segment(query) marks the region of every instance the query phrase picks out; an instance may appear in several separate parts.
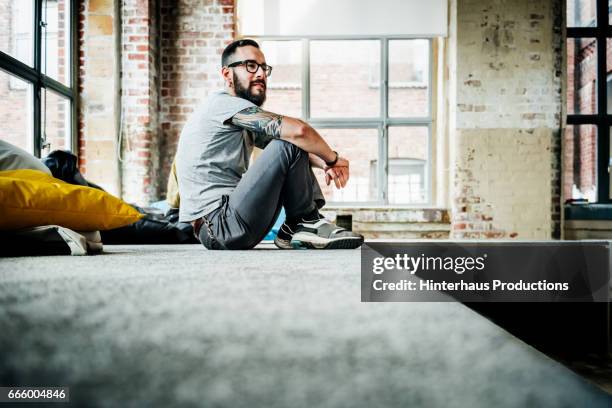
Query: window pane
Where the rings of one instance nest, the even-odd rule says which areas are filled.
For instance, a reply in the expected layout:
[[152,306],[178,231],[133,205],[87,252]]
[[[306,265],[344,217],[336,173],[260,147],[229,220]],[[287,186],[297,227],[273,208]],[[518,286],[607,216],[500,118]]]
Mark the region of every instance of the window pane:
[[567,0],[567,27],[594,27],[596,24],[596,0]]
[[318,129],[317,131],[322,135],[329,145],[341,155],[350,161],[350,178],[348,184],[342,189],[336,189],[332,182],[328,187],[325,183],[324,173],[319,169],[314,170],[327,202],[359,202],[374,201],[378,200],[377,183],[378,170],[377,166],[378,154],[378,129]]
[[311,67],[310,78],[311,118],[335,117],[355,118],[360,117],[380,117],[380,89],[378,80],[380,73],[380,40],[354,40],[352,41],[310,41],[310,61]]
[[33,34],[32,34],[34,22],[33,5],[33,0],[0,0],[0,50],[33,67]]
[[597,113],[597,104],[596,79],[597,67],[596,40],[593,38],[571,38],[567,40],[567,59],[568,63],[567,70],[568,76],[567,81],[568,85],[567,90],[567,102],[568,114],[593,114]]
[[28,83],[23,81],[18,78],[0,70],[0,124],[0,139],[17,146],[31,153],[34,151],[33,147],[32,126],[33,122],[32,113],[32,86]]
[[428,116],[429,111],[429,40],[391,40],[389,44],[389,116],[400,117]]
[[597,130],[595,125],[568,125],[564,135],[564,156],[563,181],[564,197],[571,199],[587,198],[589,202],[595,202],[597,198]]
[[302,75],[302,45],[300,41],[264,41],[260,44],[266,58],[266,62],[273,67],[272,75],[268,78],[267,95],[264,109],[269,111],[299,118],[302,116]]
[[423,203],[427,202],[428,146],[428,127],[389,127],[388,159],[388,195],[390,204],[402,204]]
[[52,78],[57,80],[69,86],[70,84],[70,43],[69,39],[70,27],[70,0],[46,0],[43,4],[43,19],[46,24],[43,28],[42,67],[42,71]]
[[70,139],[71,130],[70,113],[70,101],[65,97],[48,90],[45,92],[43,91],[43,129],[48,145],[42,152],[43,156],[54,150],[60,149],[65,150],[72,150]]

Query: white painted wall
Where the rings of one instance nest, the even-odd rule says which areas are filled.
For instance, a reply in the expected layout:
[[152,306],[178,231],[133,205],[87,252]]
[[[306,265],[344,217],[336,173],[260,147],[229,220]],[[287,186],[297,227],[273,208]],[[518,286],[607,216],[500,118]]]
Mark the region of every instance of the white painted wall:
[[238,14],[238,32],[244,36],[322,36],[389,35],[447,36],[447,1],[443,0],[312,0],[238,0],[237,6]]

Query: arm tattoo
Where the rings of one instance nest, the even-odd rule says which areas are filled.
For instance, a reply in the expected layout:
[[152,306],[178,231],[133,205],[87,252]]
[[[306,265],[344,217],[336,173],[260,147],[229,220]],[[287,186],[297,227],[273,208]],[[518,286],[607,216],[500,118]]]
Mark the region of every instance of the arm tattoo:
[[263,134],[271,138],[280,138],[281,126],[283,116],[274,113],[268,112],[254,106],[244,109],[233,116],[231,120],[232,124],[247,130],[257,135],[261,135]]

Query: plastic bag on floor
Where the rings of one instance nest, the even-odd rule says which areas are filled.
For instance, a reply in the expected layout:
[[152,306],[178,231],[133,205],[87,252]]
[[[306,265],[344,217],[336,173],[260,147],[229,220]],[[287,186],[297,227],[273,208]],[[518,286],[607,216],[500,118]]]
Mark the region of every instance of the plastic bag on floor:
[[195,244],[200,243],[193,234],[193,229],[190,223],[178,223],[178,209],[170,209],[165,213],[153,208],[142,208],[133,206],[146,217],[133,224],[123,227],[105,231],[101,231],[102,241],[106,244],[124,245],[141,244]]

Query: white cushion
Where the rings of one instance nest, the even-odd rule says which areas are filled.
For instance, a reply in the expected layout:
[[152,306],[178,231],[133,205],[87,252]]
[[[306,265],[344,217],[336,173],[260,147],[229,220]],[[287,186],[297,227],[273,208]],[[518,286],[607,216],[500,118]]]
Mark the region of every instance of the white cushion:
[[52,175],[50,169],[37,158],[24,150],[5,141],[0,140],[0,171],[9,170],[14,170],[27,169],[43,171],[49,175]]

